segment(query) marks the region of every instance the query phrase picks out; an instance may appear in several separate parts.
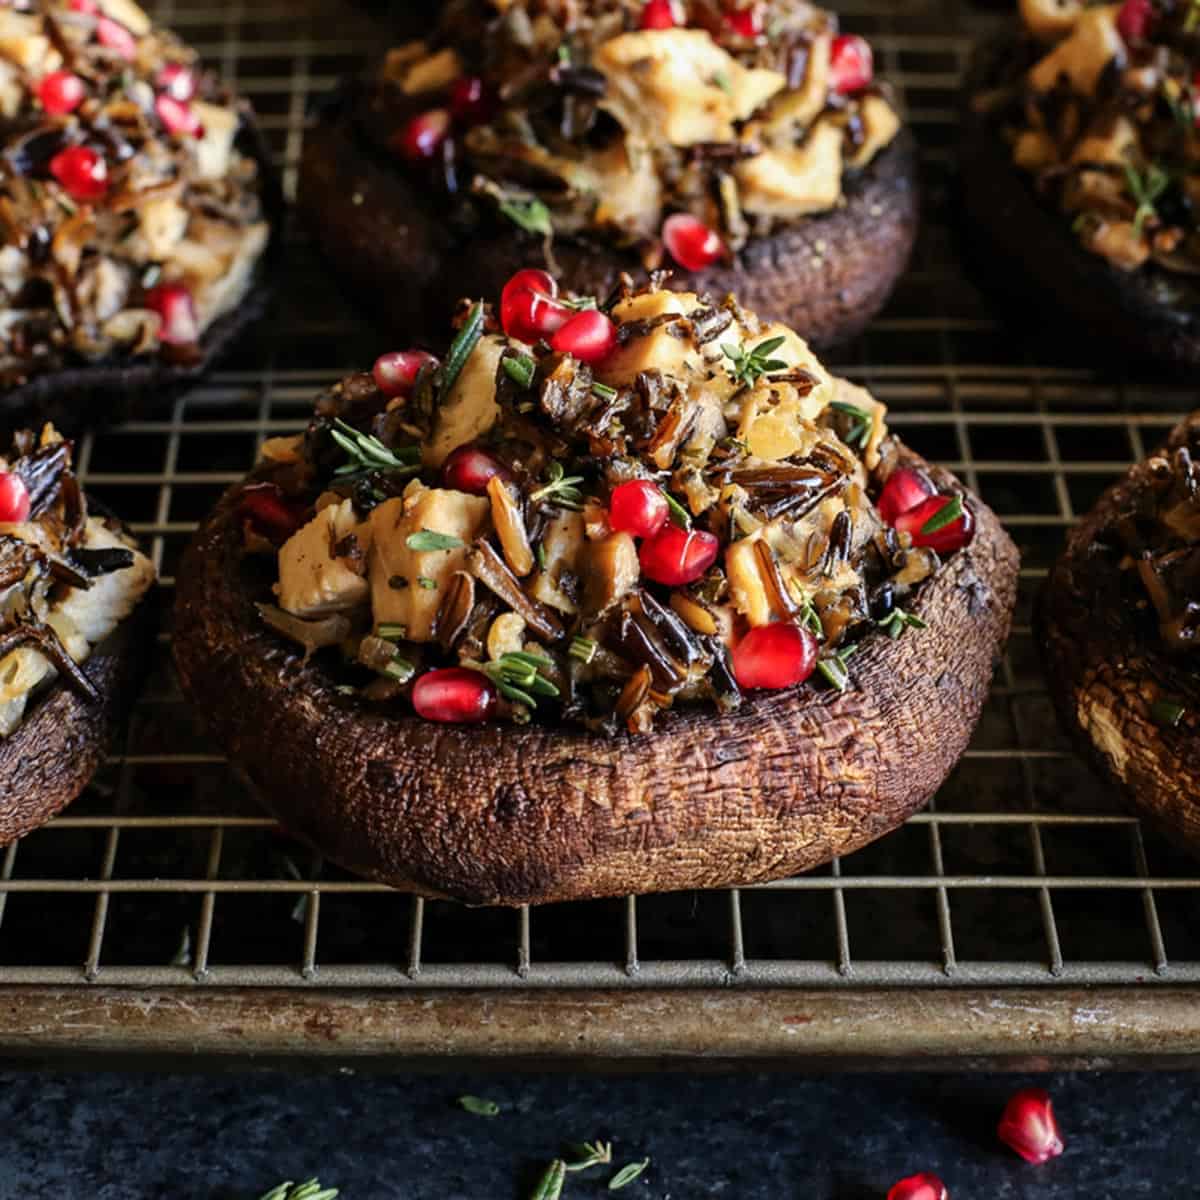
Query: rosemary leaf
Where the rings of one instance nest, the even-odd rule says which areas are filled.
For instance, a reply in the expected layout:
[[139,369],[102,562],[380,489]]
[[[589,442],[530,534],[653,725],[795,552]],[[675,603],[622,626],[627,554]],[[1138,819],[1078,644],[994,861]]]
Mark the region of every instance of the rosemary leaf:
[[532,383],[536,372],[536,363],[532,357],[525,355],[507,356],[502,360],[503,369],[510,379],[523,389],[528,389]]
[[651,1161],[647,1157],[639,1162],[630,1163],[617,1172],[610,1181],[608,1185],[608,1190],[613,1191],[620,1190],[636,1180],[645,1170]]
[[400,623],[380,623],[376,630],[376,635],[380,638],[389,641],[401,641],[407,639],[407,626]]
[[560,1159],[556,1159],[548,1167],[531,1196],[529,1200],[560,1200],[562,1193],[566,1175],[566,1163]]
[[470,1095],[464,1095],[459,1097],[457,1102],[461,1108],[473,1115],[491,1118],[497,1116],[501,1111],[499,1105],[491,1100]]
[[384,673],[391,678],[402,684],[409,682],[416,675],[416,666],[412,662],[398,655],[384,666]]
[[452,342],[443,364],[440,369],[437,395],[439,403],[448,395],[466,363],[475,349],[482,335],[485,320],[484,305],[480,300],[472,307],[464,324]]
[[593,382],[592,389],[593,394],[602,399],[611,399],[617,395],[617,389],[599,382]]
[[873,425],[873,415],[865,409],[847,402],[834,400],[830,403],[829,407],[852,418],[852,423],[845,440],[848,446],[861,446],[865,445]]
[[921,535],[926,536],[935,533],[948,526],[961,517],[963,512],[963,502],[960,494],[955,494],[952,500],[926,521],[919,531]]
[[664,490],[663,494],[667,504],[672,522],[684,530],[690,529],[692,523],[690,513],[669,493]]
[[591,663],[598,650],[598,643],[592,639],[578,636],[572,639],[568,652],[569,656],[587,665]]
[[466,545],[462,540],[455,536],[424,529],[416,533],[409,535],[406,541],[406,546],[411,550],[419,552],[440,551],[447,551],[462,548]]
[[844,692],[850,684],[849,674],[842,660],[836,657],[821,659],[817,662],[817,670],[829,685],[840,692]]

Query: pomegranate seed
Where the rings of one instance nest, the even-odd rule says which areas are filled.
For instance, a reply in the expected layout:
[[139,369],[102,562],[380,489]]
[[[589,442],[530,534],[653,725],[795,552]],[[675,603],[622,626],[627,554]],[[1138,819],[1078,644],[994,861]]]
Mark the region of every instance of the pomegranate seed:
[[88,15],[95,15],[98,11],[98,4],[97,0],[70,0],[69,8],[73,11]]
[[445,487],[474,495],[486,495],[489,481],[498,475],[503,479],[510,479],[510,473],[504,465],[485,451],[468,444],[457,448],[446,459],[442,468],[442,482]]
[[61,151],[50,160],[49,167],[50,172],[75,200],[84,202],[102,198],[108,190],[108,172],[106,160],[96,151],[86,146],[71,146]]
[[666,218],[660,235],[667,250],[678,265],[689,271],[698,271],[704,269],[720,258],[724,251],[724,244],[718,233],[691,214],[677,213]]
[[414,386],[420,370],[426,366],[437,367],[439,360],[429,353],[419,350],[387,352],[376,360],[372,372],[376,386],[389,398],[408,394]]
[[[895,527],[898,531],[911,533],[914,546],[929,547],[941,553],[949,553],[963,548],[972,541],[975,531],[975,517],[959,496],[934,495],[896,518]],[[945,508],[956,503],[961,508],[960,514],[944,524],[936,520]],[[928,529],[930,522],[934,522],[936,528]]]
[[185,104],[195,97],[197,89],[197,82],[195,74],[191,68],[179,63],[168,63],[159,72],[156,81],[158,88],[176,101]]
[[448,723],[483,723],[492,715],[497,701],[496,689],[489,679],[480,672],[464,668],[443,668],[429,671],[417,679],[413,689],[412,702],[417,714],[427,720]]
[[143,301],[145,307],[159,314],[161,321],[159,341],[171,345],[190,345],[199,341],[200,331],[193,299],[187,288],[179,284],[162,284],[146,292]]
[[528,343],[533,343],[558,331],[571,318],[571,309],[557,302],[558,290],[557,283],[547,272],[534,269],[524,269],[513,275],[504,287],[501,298],[501,324],[509,336]]
[[668,29],[683,25],[684,21],[679,18],[674,0],[646,0],[641,13],[640,26],[641,30],[657,30]]
[[393,143],[405,159],[414,164],[426,164],[439,154],[449,132],[451,121],[450,113],[444,109],[434,109],[413,118],[403,127]]
[[131,32],[124,26],[108,17],[100,17],[97,22],[96,33],[100,43],[126,61],[131,63],[136,57],[137,51],[136,40]]
[[595,309],[580,311],[570,318],[551,338],[551,346],[557,352],[570,354],[579,361],[593,365],[602,361],[617,348],[617,328],[609,317]]
[[1154,14],[1152,0],[1124,0],[1117,17],[1117,27],[1122,37],[1127,41],[1141,41],[1147,37],[1153,24]]
[[467,76],[459,79],[452,86],[449,100],[451,113],[455,120],[465,125],[475,125],[485,123],[491,116],[495,107],[494,100],[482,78],[475,76]]
[[65,115],[74,111],[86,97],[86,89],[82,80],[70,71],[60,70],[51,73],[42,78],[37,89],[39,98],[46,112],[52,115]]
[[187,103],[180,101],[165,93],[160,93],[155,99],[155,110],[167,132],[173,135],[199,137],[203,135],[203,126],[199,118]]
[[27,520],[31,510],[31,499],[27,488],[21,477],[11,472],[1,472],[0,477],[0,522],[18,524]]
[[930,1173],[921,1173],[899,1180],[887,1193],[887,1200],[949,1200],[949,1194],[943,1182],[937,1175]]
[[737,645],[732,652],[732,666],[738,685],[745,689],[777,689],[792,686],[806,680],[815,668],[818,650],[816,639],[810,632],[790,623],[777,623],[752,629]]
[[695,530],[685,530],[674,524],[668,524],[654,537],[642,543],[639,552],[639,557],[642,573],[652,581],[671,586],[681,586],[699,579],[715,563],[720,547],[719,540],[711,533]]
[[613,491],[610,499],[609,524],[613,530],[627,532],[637,538],[650,538],[660,532],[669,519],[669,506],[661,489],[652,482],[645,480],[635,480],[619,484]]
[[763,26],[761,6],[756,3],[747,8],[734,9],[726,12],[725,17],[725,22],[730,31],[740,37],[751,40],[756,39],[761,35]]
[[1039,1165],[1064,1153],[1064,1144],[1053,1111],[1049,1094],[1044,1089],[1032,1088],[1017,1092],[1008,1101],[997,1130],[1000,1139],[1028,1162]]
[[286,498],[278,486],[269,482],[251,485],[245,489],[239,503],[239,513],[252,527],[255,531],[276,545],[281,545],[305,524],[306,507]]
[[874,75],[873,54],[870,44],[864,39],[856,35],[840,35],[834,39],[831,52],[831,83],[833,90],[844,95],[860,92],[871,84]]
[[914,508],[936,492],[932,484],[923,474],[908,468],[901,467],[894,470],[884,486],[877,502],[877,508],[886,525],[894,525],[900,515]]

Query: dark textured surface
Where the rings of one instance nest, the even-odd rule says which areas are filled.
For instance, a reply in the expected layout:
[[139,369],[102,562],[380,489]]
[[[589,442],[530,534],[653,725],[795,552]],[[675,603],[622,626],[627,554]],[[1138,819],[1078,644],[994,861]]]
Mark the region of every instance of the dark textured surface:
[[[648,1076],[634,1078],[297,1076],[275,1074],[200,1076],[117,1074],[43,1076],[9,1073],[0,1076],[0,1116],[6,1131],[0,1152],[0,1198],[61,1200],[252,1200],[281,1179],[319,1176],[351,1200],[527,1200],[541,1166],[567,1141],[610,1136],[617,1160],[653,1159],[642,1179],[617,1195],[636,1200],[882,1200],[890,1183],[919,1169],[939,1172],[955,1200],[1115,1200],[1195,1197],[1195,1136],[1200,1118],[1200,1077],[1185,1074],[1034,1077],[942,1077]],[[1043,1167],[1028,1166],[996,1142],[993,1129],[1009,1093],[1032,1083],[1051,1089],[1067,1147],[1064,1156]],[[608,1195],[603,1171],[569,1177],[565,1200]],[[463,1092],[493,1098],[506,1110],[494,1119],[471,1116],[453,1105]]]

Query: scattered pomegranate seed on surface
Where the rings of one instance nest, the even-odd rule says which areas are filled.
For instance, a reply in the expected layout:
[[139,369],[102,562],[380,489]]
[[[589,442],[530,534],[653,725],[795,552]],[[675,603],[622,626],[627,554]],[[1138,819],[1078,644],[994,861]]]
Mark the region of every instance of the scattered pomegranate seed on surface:
[[663,224],[661,236],[667,251],[678,265],[689,271],[699,271],[709,266],[720,258],[724,251],[724,244],[719,234],[693,215],[684,213],[676,213],[667,217]]
[[609,523],[613,530],[629,533],[635,537],[644,538],[652,537],[661,531],[669,519],[669,506],[661,489],[649,480],[634,480],[620,484],[614,489],[610,498]]
[[897,518],[935,494],[935,487],[925,476],[909,468],[900,467],[893,471],[881,492],[877,505],[881,517],[888,525],[895,525]]
[[50,160],[49,167],[50,172],[76,201],[86,202],[97,199],[105,195],[108,189],[108,170],[106,160],[96,150],[83,146],[71,146],[61,151]]
[[1117,27],[1122,37],[1127,41],[1141,41],[1147,37],[1153,24],[1154,12],[1152,0],[1124,0],[1117,17]]
[[156,81],[158,88],[180,103],[186,103],[193,99],[197,90],[196,76],[192,69],[180,63],[168,63],[159,72]]
[[464,668],[453,667],[432,670],[420,676],[415,682],[412,695],[413,706],[418,715],[427,720],[448,723],[481,723],[488,720],[496,707],[497,693],[491,681],[480,672]]
[[281,545],[303,525],[307,509],[300,505],[287,499],[277,485],[269,483],[253,484],[245,489],[239,503],[239,513],[249,522],[255,531],[276,545]]
[[697,530],[685,530],[674,524],[668,524],[653,538],[643,542],[638,553],[642,572],[650,580],[669,586],[680,586],[694,581],[704,575],[716,560],[720,547],[719,539],[711,533]]
[[86,97],[86,89],[82,80],[70,71],[61,70],[45,75],[37,86],[38,97],[47,113],[53,115],[65,115],[74,111]]
[[937,1175],[927,1172],[913,1175],[900,1180],[892,1186],[887,1195],[887,1200],[949,1200],[949,1194],[943,1182]]
[[162,284],[146,292],[143,302],[146,308],[159,314],[161,321],[158,340],[169,345],[190,345],[196,343],[201,335],[193,298],[187,288],[180,284]]
[[[964,547],[972,541],[975,531],[975,516],[960,496],[934,495],[897,517],[894,524],[898,531],[911,533],[915,546],[932,548],[940,553],[951,553]],[[951,519],[941,514],[950,505],[957,505],[960,511]]]
[[862,37],[855,35],[840,35],[834,39],[831,54],[831,85],[836,92],[844,95],[859,92],[871,84],[874,76],[873,51],[869,43]]
[[1030,1163],[1040,1165],[1062,1154],[1065,1148],[1059,1127],[1053,1112],[1051,1098],[1044,1089],[1030,1088],[1018,1092],[1009,1099],[997,1129],[999,1139]]
[[203,126],[198,116],[187,103],[180,101],[164,92],[155,97],[155,111],[169,134],[198,137],[203,135]]
[[131,32],[123,25],[107,17],[101,16],[97,22],[96,32],[99,42],[107,48],[112,50],[126,61],[132,62],[137,56],[136,40]]
[[21,477],[11,471],[0,472],[0,522],[17,524],[27,520],[31,510],[31,499],[27,488]]
[[459,446],[448,456],[443,465],[441,479],[445,487],[474,495],[486,495],[489,481],[494,477],[510,478],[510,473],[504,465],[484,450],[471,445]]
[[685,24],[679,17],[674,0],[646,0],[641,13],[640,26],[641,30],[660,30],[673,28]]
[[733,672],[739,686],[745,689],[779,689],[799,684],[808,678],[815,668],[818,651],[817,639],[809,632],[791,623],[778,623],[753,628],[738,642],[732,653]]
[[762,33],[763,28],[761,6],[756,3],[747,8],[731,9],[725,13],[725,22],[730,31],[740,37],[748,39],[757,39]]
[[421,350],[387,352],[377,358],[372,369],[373,378],[377,387],[389,398],[408,394],[414,386],[420,370],[427,365],[436,367],[439,361],[435,356]]
[[451,121],[450,113],[444,109],[434,109],[413,117],[401,130],[393,144],[407,161],[418,164],[430,162],[439,154],[449,132]]
[[554,333],[551,339],[551,346],[557,352],[570,354],[579,361],[593,365],[605,360],[616,348],[618,340],[616,326],[608,316],[593,308],[576,313]]
[[493,99],[483,79],[476,76],[466,76],[457,80],[452,86],[449,99],[450,109],[454,119],[464,124],[472,125],[484,123],[492,114],[494,107]]
[[503,289],[500,308],[501,324],[506,334],[523,342],[532,343],[550,336],[562,327],[571,317],[571,309],[557,301],[558,287],[556,281],[545,271],[534,269],[523,269],[512,276]]

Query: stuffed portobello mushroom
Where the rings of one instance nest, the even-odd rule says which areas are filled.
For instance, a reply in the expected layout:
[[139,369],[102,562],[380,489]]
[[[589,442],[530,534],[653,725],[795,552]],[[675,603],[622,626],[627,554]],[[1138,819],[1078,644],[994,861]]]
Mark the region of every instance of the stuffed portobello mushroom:
[[[607,298],[563,297],[545,273],[526,269],[511,280],[498,307],[463,304],[454,341],[441,361],[421,352],[392,352],[322,395],[303,435],[269,440],[252,475],[228,492],[190,546],[179,571],[174,650],[183,685],[268,806],[288,828],[349,869],[422,894],[504,904],[754,882],[811,867],[886,833],[928,800],[962,752],[980,712],[1014,601],[1017,553],[992,513],[945,472],[926,464],[888,433],[885,408],[862,389],[828,374],[797,333],[724,300],[626,283]],[[542,337],[548,307],[565,320]]]
[[1200,24],[1191,0],[1127,0],[1122,4],[1086,4],[1079,0],[1021,0],[1022,34],[981,48],[969,86],[963,161],[968,246],[995,289],[1024,315],[1035,314],[1056,339],[1175,368],[1200,365]]
[[30,408],[71,428],[130,407],[132,398],[188,380],[208,365],[263,306],[262,267],[279,193],[247,106],[202,67],[193,51],[168,31],[156,27],[133,0],[23,0],[0,9],[0,210],[4,236],[0,252],[0,405],[11,414]]
[[1200,627],[1200,413],[1193,413],[1173,431],[1165,445],[1112,486],[1073,532],[1047,584],[1040,606],[1040,632],[1050,687],[1064,726],[1102,772],[1117,784],[1138,809],[1194,851],[1200,851],[1200,784],[1195,757],[1200,744],[1200,677],[1196,672]]
[[19,431],[0,457],[0,583],[4,598],[0,637],[0,845],[5,845],[51,818],[80,793],[102,761],[113,729],[130,699],[149,634],[144,597],[154,580],[154,568],[119,522],[91,508],[72,470],[72,446],[48,425],[39,433]]
[[397,336],[438,335],[468,277],[483,294],[496,294],[514,271],[539,258],[571,291],[604,296],[623,272],[673,267],[696,292],[738,293],[746,306],[802,329],[816,346],[851,337],[881,307],[908,260],[917,227],[916,155],[887,88],[875,78],[871,48],[863,38],[839,32],[836,17],[805,0],[605,0],[584,6],[557,0],[450,0],[426,37],[391,49],[375,73],[346,86],[306,137],[298,204],[326,256]]

